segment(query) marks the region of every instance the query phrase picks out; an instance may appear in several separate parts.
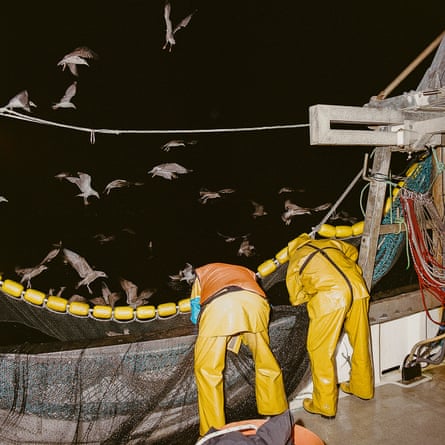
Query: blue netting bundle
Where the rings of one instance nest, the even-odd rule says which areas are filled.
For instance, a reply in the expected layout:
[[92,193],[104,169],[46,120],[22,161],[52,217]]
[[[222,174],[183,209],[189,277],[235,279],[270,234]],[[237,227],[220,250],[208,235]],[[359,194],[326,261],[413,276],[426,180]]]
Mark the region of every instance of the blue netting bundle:
[[[378,245],[373,276],[372,287],[393,267],[403,249],[405,242],[405,232],[401,231],[398,233],[392,233],[379,236]],[[432,174],[432,156],[428,156],[423,161],[419,163],[417,167],[411,175],[406,179],[404,187],[410,190],[422,193],[426,193],[430,186]],[[394,199],[390,210],[385,215],[382,220],[382,224],[390,224],[394,223],[394,215],[402,215],[402,208],[398,194]]]

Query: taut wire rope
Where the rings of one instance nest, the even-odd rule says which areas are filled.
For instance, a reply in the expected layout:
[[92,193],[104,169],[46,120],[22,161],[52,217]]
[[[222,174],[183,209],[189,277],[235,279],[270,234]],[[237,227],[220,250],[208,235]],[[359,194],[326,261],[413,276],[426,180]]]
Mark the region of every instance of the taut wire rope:
[[223,128],[197,129],[108,129],[104,128],[100,129],[71,125],[43,119],[17,112],[13,110],[5,108],[0,108],[0,116],[6,117],[38,124],[69,129],[77,131],[90,133],[90,143],[94,144],[96,138],[96,134],[109,134],[113,135],[130,134],[188,134],[211,133],[228,133],[261,131],[272,130],[291,129],[309,127],[310,123],[296,124],[270,125],[264,126],[243,127]]

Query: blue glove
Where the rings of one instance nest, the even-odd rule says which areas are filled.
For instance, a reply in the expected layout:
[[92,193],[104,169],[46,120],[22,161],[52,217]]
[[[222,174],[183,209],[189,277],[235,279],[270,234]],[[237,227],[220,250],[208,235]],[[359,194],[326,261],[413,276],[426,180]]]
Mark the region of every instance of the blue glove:
[[193,298],[190,301],[191,310],[191,314],[190,318],[193,324],[197,324],[198,318],[200,311],[201,308],[200,303],[200,296]]

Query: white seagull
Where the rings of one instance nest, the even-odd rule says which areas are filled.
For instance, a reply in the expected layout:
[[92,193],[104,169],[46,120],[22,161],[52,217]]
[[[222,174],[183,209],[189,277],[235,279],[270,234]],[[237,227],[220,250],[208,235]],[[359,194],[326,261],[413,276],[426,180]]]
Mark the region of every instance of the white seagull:
[[138,186],[144,185],[144,183],[142,182],[133,182],[122,179],[116,179],[107,184],[104,190],[105,194],[109,195],[112,189],[117,188],[130,187],[131,185]]
[[196,276],[192,264],[186,262],[186,266],[181,270],[180,270],[178,274],[173,275],[169,275],[169,278],[173,281],[185,281],[189,284],[192,284],[195,279]]
[[254,255],[255,255],[255,246],[251,244],[247,238],[245,238],[241,243],[238,250],[237,255],[240,256],[245,255],[243,256],[250,257]]
[[138,293],[138,286],[132,282],[123,278],[120,278],[120,283],[122,288],[126,294],[126,299],[127,305],[132,306],[130,307],[136,308],[147,303],[150,298],[156,291],[155,289],[145,289]]
[[285,212],[282,213],[281,218],[285,223],[286,225],[290,224],[293,217],[298,215],[311,214],[314,212],[318,212],[326,210],[331,207],[332,204],[328,202],[320,205],[313,208],[308,208],[299,206],[293,203],[289,200],[285,200]]
[[81,192],[75,196],[83,198],[85,206],[89,204],[88,197],[92,196],[100,198],[99,193],[91,187],[91,177],[89,174],[78,172],[78,177],[70,176],[63,176],[66,180],[77,185]]
[[166,143],[162,145],[161,149],[164,151],[169,152],[171,149],[176,148],[182,148],[187,146],[188,145],[193,145],[198,144],[196,140],[187,141],[183,140],[171,140]]
[[32,102],[29,98],[29,95],[27,90],[23,90],[12,98],[11,98],[6,106],[0,109],[0,111],[2,110],[9,109],[13,109],[17,108],[22,109],[28,112],[31,112],[31,107],[36,107],[36,104]]
[[252,216],[255,220],[258,217],[264,216],[268,214],[265,210],[264,205],[258,203],[252,200],[251,201],[252,205],[254,206],[254,210],[252,214]]
[[81,256],[75,252],[65,248],[64,247],[63,252],[64,258],[66,263],[70,264],[82,279],[76,286],[76,289],[84,285],[86,286],[90,294],[92,294],[92,291],[90,287],[91,283],[98,278],[109,278],[105,272],[93,269],[88,263],[85,258]]
[[178,174],[186,174],[193,171],[184,167],[177,163],[164,163],[166,164],[161,164],[154,167],[147,173],[152,175],[152,177],[159,176],[169,180],[176,179]]
[[236,192],[234,191],[236,190],[230,188],[222,189],[216,192],[213,192],[203,187],[202,187],[200,191],[200,196],[199,200],[201,204],[206,204],[209,199],[214,199],[221,198],[223,194],[228,194]]
[[39,275],[43,272],[49,268],[45,264],[53,260],[59,253],[61,249],[61,242],[53,245],[55,248],[50,251],[36,266],[25,268],[16,267],[15,271],[21,278],[21,283],[27,282],[27,288],[31,287],[31,279]]
[[27,289],[31,287],[31,279],[39,275],[43,272],[49,268],[44,264],[40,264],[34,267],[24,268],[17,267],[16,266],[15,271],[21,278],[20,283],[24,283],[26,281],[27,285]]
[[77,81],[74,81],[66,90],[63,96],[60,100],[59,102],[55,103],[52,107],[52,109],[67,108],[72,108],[76,109],[75,103],[74,105],[71,101],[71,99],[75,96],[77,89]]
[[98,59],[98,55],[93,51],[87,47],[83,46],[76,48],[71,52],[65,55],[57,64],[57,66],[62,66],[62,70],[65,70],[66,67],[68,67],[72,74],[77,77],[78,73],[77,65],[84,65],[89,66],[89,65],[86,59]]
[[174,36],[175,33],[179,30],[186,27],[189,23],[196,10],[188,15],[177,24],[174,29],[170,17],[171,9],[171,5],[169,0],[166,0],[164,6],[164,18],[166,26],[165,43],[162,50],[168,49],[169,53],[173,47],[176,43]]
[[93,298],[89,300],[86,300],[90,303],[94,305],[104,305],[114,307],[117,301],[121,299],[121,295],[117,292],[111,292],[111,291],[105,282],[101,282],[101,288],[102,296]]
[[293,217],[295,216],[307,214],[311,214],[311,210],[308,208],[303,207],[299,206],[298,205],[293,203],[289,200],[286,200],[284,204],[285,210],[286,211],[282,213],[281,218],[284,221],[286,225],[290,224]]

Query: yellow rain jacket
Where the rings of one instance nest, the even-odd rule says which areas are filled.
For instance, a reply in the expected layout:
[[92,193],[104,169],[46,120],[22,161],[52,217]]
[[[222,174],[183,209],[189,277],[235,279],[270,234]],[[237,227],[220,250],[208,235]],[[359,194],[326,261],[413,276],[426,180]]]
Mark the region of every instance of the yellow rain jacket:
[[264,292],[256,281],[254,272],[241,266],[219,263],[212,263],[195,269],[197,278],[193,284],[191,298],[200,296],[202,306],[200,315],[198,335],[195,345],[194,368],[198,393],[198,405],[200,420],[200,435],[203,436],[211,427],[219,428],[225,425],[223,373],[227,349],[237,353],[242,342],[250,348],[255,364],[255,384],[257,407],[259,413],[265,415],[276,415],[285,412],[288,406],[281,369],[270,348],[268,329],[270,308]]
[[361,269],[357,263],[358,251],[355,246],[337,239],[327,239],[313,240],[308,234],[303,234],[288,244],[289,262],[286,278],[286,283],[291,304],[296,305],[306,303],[310,321],[308,332],[307,347],[311,363],[313,383],[313,408],[322,415],[335,416],[338,394],[335,367],[335,350],[343,328],[347,334],[353,349],[351,360],[351,369],[349,386],[350,392],[363,399],[373,398],[373,382],[370,346],[368,313],[370,296],[363,278]]

